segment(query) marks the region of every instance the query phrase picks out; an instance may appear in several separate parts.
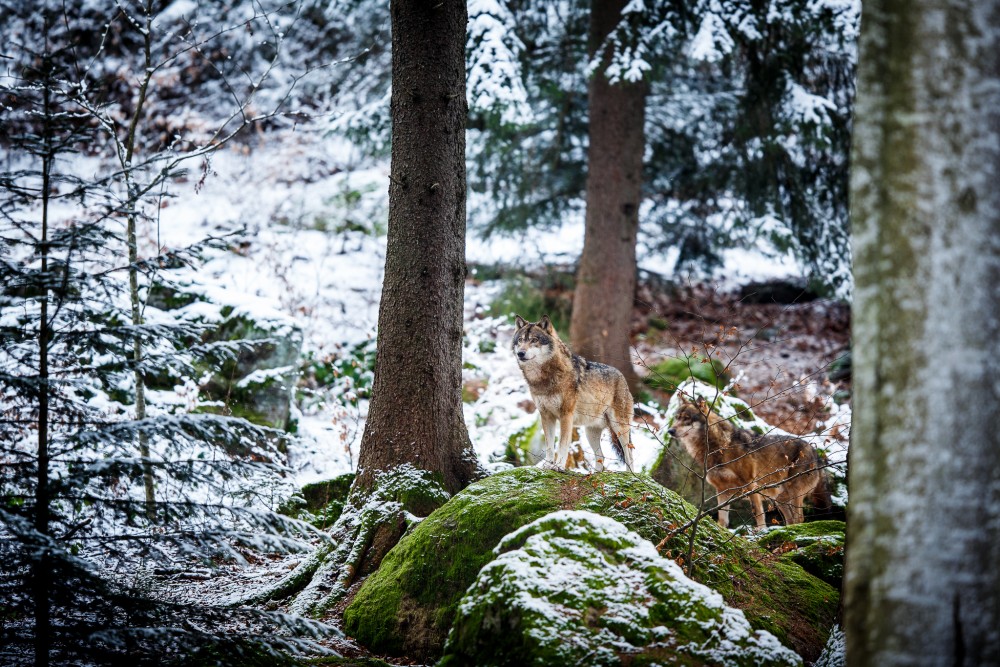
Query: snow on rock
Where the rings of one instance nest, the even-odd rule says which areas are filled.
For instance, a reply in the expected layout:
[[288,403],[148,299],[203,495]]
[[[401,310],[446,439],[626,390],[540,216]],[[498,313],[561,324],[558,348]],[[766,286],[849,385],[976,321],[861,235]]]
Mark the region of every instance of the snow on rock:
[[463,599],[447,643],[442,664],[567,664],[618,665],[624,660],[637,660],[645,664],[777,665],[801,665],[801,658],[766,631],[754,631],[741,611],[726,606],[720,594],[687,578],[677,564],[660,556],[653,545],[614,519],[586,511],[562,510],[544,516],[506,536],[495,549],[496,559],[485,565]]

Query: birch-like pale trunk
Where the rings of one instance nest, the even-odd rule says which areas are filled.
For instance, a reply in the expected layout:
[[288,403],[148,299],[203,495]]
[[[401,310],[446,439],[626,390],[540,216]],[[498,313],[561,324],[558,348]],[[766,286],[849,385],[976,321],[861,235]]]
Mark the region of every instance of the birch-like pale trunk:
[[888,667],[896,665],[1000,665],[1000,0],[931,1],[864,0],[851,186],[856,290],[854,309],[854,415],[850,461],[845,618],[848,665]]
[[[151,52],[152,30],[152,1],[145,6],[144,54],[144,74],[140,84],[135,108],[124,138],[124,147],[118,153],[123,156],[122,165],[127,194],[126,235],[128,257],[129,290],[132,326],[137,327],[142,323],[142,305],[139,293],[138,274],[137,222],[139,199],[139,189],[132,166],[138,129],[153,71]],[[151,454],[146,433],[141,431],[138,435],[138,445],[140,456],[143,460],[143,483],[147,517],[151,519],[155,516],[155,483],[150,459]],[[146,405],[144,389],[144,377],[141,367],[143,356],[142,338],[136,333],[133,339],[132,359],[134,368],[136,420],[146,419]]]

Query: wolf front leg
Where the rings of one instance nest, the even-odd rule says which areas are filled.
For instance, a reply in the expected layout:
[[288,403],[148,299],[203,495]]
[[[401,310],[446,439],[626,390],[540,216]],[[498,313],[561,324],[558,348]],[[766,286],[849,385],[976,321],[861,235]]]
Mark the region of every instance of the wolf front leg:
[[763,498],[760,492],[754,492],[749,497],[755,521],[756,526],[758,529],[762,529],[766,527],[766,513],[763,506]]
[[559,467],[568,468],[568,461],[570,444],[572,440],[573,420],[573,414],[571,411],[567,414],[560,416],[560,429],[558,449],[555,460],[555,462]]
[[555,415],[544,411],[540,411],[541,422],[545,444],[545,461],[551,463],[555,463],[555,440],[557,419]]

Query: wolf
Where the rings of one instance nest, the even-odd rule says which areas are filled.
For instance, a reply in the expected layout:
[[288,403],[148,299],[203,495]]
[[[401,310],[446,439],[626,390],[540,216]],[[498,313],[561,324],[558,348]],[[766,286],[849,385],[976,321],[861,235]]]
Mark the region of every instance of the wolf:
[[726,505],[734,496],[749,493],[757,528],[766,526],[762,495],[774,502],[784,519],[786,525],[801,523],[804,519],[802,504],[803,499],[813,493],[822,482],[822,473],[818,454],[810,444],[793,436],[773,434],[760,435],[736,426],[728,420],[717,416],[701,396],[692,401],[682,396],[680,405],[668,433],[679,440],[696,462],[706,467],[706,480],[717,490],[718,524],[728,528],[729,512]]
[[[512,342],[512,349],[540,414],[545,443],[545,460],[560,467],[566,466],[574,424],[583,427],[595,455],[597,472],[604,471],[604,457],[601,445],[601,435],[605,428],[610,430],[613,449],[631,472],[633,461],[630,428],[633,415],[633,401],[623,374],[611,366],[587,360],[572,352],[559,337],[547,315],[534,323],[516,315],[516,330]],[[560,427],[558,452],[554,449],[556,422]]]

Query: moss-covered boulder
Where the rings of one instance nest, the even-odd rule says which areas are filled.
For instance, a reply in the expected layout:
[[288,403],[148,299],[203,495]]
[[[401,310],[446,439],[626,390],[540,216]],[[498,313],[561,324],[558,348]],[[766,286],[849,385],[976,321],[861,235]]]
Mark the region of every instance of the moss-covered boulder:
[[649,372],[644,379],[645,383],[651,387],[673,394],[681,384],[689,378],[694,377],[721,390],[727,385],[731,378],[725,366],[719,359],[688,355],[667,358],[649,366]]
[[726,606],[720,594],[687,578],[676,563],[659,555],[652,544],[614,519],[587,511],[563,510],[548,514],[503,538],[494,552],[496,558],[484,566],[462,600],[439,666],[474,665],[587,665],[656,664],[749,666],[800,665],[802,659],[767,632],[753,630],[741,611]]
[[344,613],[345,630],[364,644],[384,653],[430,660],[439,658],[463,595],[485,565],[495,558],[493,550],[505,536],[551,512],[566,509],[585,510],[613,518],[657,546],[662,556],[687,564],[693,558],[693,578],[719,592],[728,605],[742,609],[753,628],[766,630],[807,659],[816,659],[834,620],[839,600],[837,591],[796,566],[774,557],[703,517],[697,525],[693,542],[688,524],[696,515],[695,509],[675,494],[643,476],[609,472],[588,476],[523,467],[499,473],[471,485],[413,527],[384,558],[380,567],[362,586]]
[[845,522],[830,520],[824,520],[771,529],[758,539],[759,546],[778,555],[781,559],[795,564],[839,590],[842,584],[844,568]]
[[203,344],[236,342],[235,353],[222,359],[219,367],[211,369],[209,380],[202,384],[201,392],[209,400],[204,409],[245,418],[255,424],[285,430],[292,430],[291,411],[294,390],[300,374],[298,362],[302,344],[302,331],[285,317],[265,317],[224,307],[220,324],[205,334]]
[[[293,393],[300,376],[299,359],[303,341],[302,331],[290,317],[272,308],[268,303],[241,296],[235,303],[227,290],[192,282],[185,284],[154,284],[148,292],[147,318],[156,320],[155,310],[169,311],[170,320],[191,326],[186,346],[200,350],[192,368],[199,385],[200,411],[241,417],[257,425],[284,430],[294,430],[292,414]],[[170,389],[184,380],[178,369],[164,367],[148,376],[149,385],[154,388]]]

